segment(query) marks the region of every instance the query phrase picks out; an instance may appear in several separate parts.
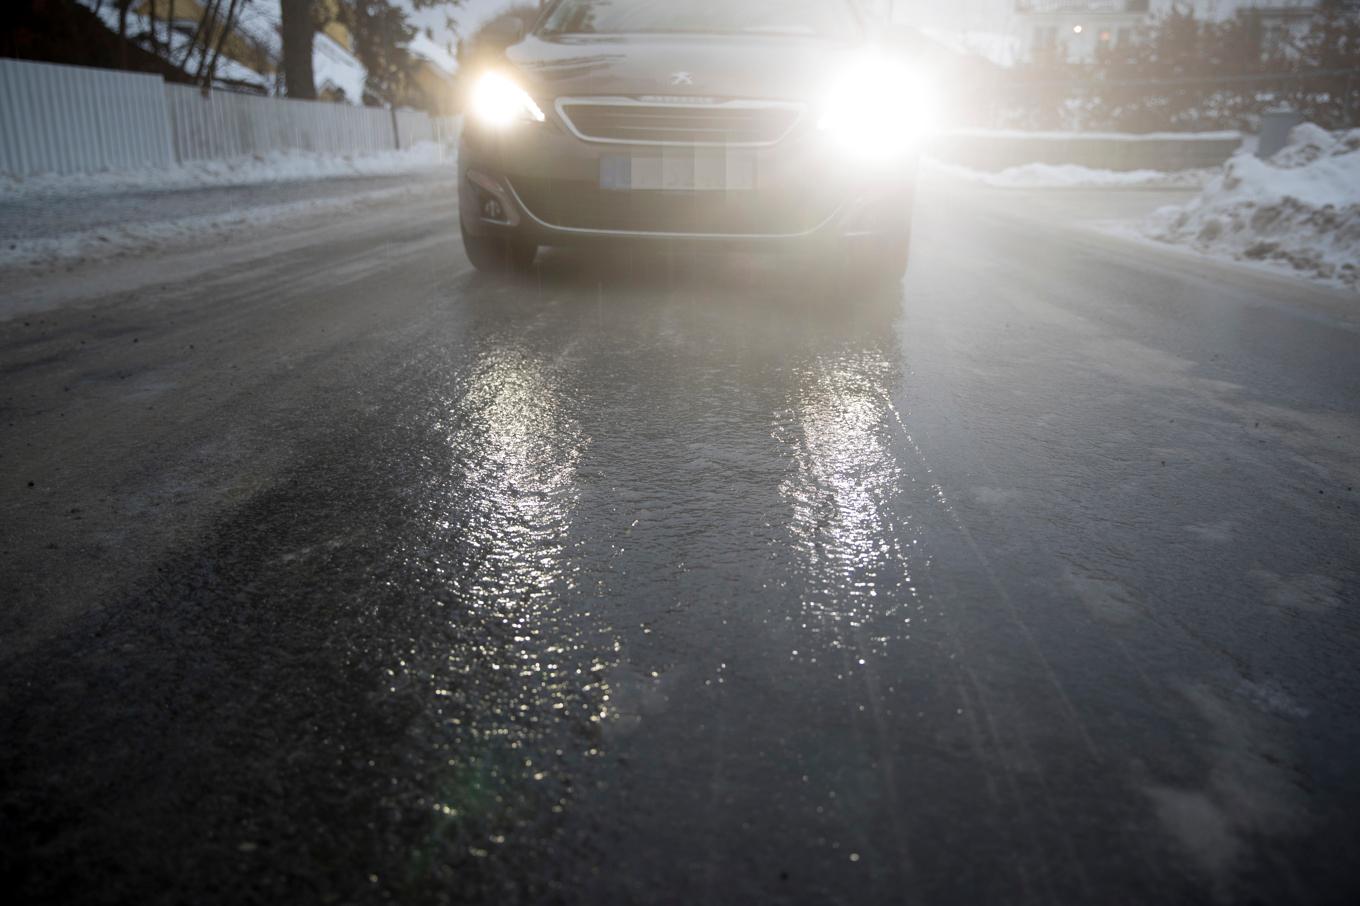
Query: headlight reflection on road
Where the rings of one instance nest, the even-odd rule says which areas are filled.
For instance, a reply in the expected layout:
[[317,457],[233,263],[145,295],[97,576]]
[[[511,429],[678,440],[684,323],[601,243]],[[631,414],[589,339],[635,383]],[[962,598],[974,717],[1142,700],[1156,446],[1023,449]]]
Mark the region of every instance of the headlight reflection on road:
[[[891,507],[905,477],[885,435],[893,428],[882,389],[895,371],[883,354],[868,349],[817,363],[806,377],[796,407],[802,435],[795,451],[797,471],[781,488],[793,507],[793,532],[809,571],[808,592],[803,603],[804,615],[813,618],[809,630],[828,629],[833,633],[832,645],[865,644],[874,649],[887,643],[880,620],[901,615],[917,595],[908,560],[914,532]],[[892,636],[903,634],[894,626]]]
[[[438,426],[453,452],[453,468],[437,502],[436,541],[457,562],[445,563],[439,586],[453,606],[448,615],[454,636],[467,641],[450,649],[437,693],[457,703],[464,722],[450,729],[456,740],[446,773],[430,796],[441,824],[475,836],[489,825],[501,836],[518,825],[563,810],[570,795],[561,759],[599,754],[591,745],[566,753],[560,741],[590,738],[580,730],[604,719],[610,691],[603,677],[616,656],[613,647],[586,640],[576,615],[561,607],[575,585],[564,550],[577,500],[577,469],[584,441],[579,427],[563,405],[557,375],[528,349],[510,342],[478,360],[467,385],[447,402],[447,415]],[[496,848],[486,838],[468,847],[473,856],[483,857]]]
[[464,483],[472,496],[466,514],[474,523],[467,527],[481,547],[507,568],[495,575],[504,595],[532,598],[546,594],[548,585],[557,579],[561,535],[569,523],[574,493],[574,475],[579,456],[579,430],[561,409],[550,381],[527,355],[515,355],[517,351],[482,362],[468,393],[457,405],[471,424],[472,434],[450,433],[450,444],[473,446]]

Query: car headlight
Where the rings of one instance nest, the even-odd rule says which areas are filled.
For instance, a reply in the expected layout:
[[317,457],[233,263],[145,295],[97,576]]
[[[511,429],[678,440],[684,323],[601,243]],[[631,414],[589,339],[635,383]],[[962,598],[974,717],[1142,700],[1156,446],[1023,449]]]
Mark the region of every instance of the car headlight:
[[543,112],[529,95],[509,77],[497,72],[489,72],[480,76],[474,84],[470,97],[469,112],[476,121],[487,127],[502,128],[517,122],[543,122],[545,118]]
[[922,75],[890,59],[870,58],[858,62],[844,73],[830,88],[823,102],[818,126],[843,149],[861,159],[881,160],[898,156],[916,146],[933,127],[933,104],[928,84]]

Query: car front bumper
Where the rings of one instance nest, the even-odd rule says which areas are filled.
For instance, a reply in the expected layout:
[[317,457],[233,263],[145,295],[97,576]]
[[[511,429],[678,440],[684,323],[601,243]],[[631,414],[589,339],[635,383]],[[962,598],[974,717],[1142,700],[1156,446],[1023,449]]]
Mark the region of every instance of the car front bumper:
[[602,143],[585,140],[551,117],[547,122],[518,124],[504,131],[482,130],[469,123],[459,143],[459,201],[464,230],[473,235],[510,237],[545,246],[617,241],[664,241],[754,248],[826,243],[899,234],[909,222],[916,170],[915,155],[876,165],[855,164],[815,133],[795,133],[770,146],[732,151],[753,168],[739,188],[603,189],[601,173],[607,157],[684,160],[686,155],[724,153],[724,149]]

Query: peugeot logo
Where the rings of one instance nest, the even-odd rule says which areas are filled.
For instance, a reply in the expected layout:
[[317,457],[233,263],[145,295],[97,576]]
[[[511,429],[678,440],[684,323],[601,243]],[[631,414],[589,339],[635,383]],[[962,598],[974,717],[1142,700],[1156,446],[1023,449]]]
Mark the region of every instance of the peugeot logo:
[[671,74],[672,85],[676,86],[687,85],[692,85],[693,81],[691,73],[684,71],[678,71]]

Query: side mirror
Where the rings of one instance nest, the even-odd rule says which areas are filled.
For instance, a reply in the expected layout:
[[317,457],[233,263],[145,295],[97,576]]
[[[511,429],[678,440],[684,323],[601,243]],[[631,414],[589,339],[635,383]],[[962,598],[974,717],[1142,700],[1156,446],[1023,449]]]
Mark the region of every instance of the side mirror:
[[480,42],[488,46],[498,48],[505,48],[517,43],[525,37],[525,24],[518,16],[507,15],[491,21],[480,33]]

